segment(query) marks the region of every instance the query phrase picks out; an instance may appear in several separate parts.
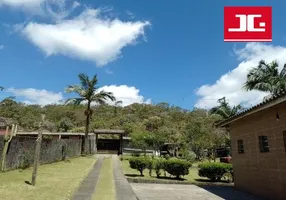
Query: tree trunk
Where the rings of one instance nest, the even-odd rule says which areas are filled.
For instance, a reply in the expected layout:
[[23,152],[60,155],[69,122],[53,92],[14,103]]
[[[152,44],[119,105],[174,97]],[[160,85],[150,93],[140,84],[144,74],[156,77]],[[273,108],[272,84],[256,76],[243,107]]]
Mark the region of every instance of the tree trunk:
[[90,110],[90,102],[88,102],[88,104],[87,109],[85,113],[86,115],[85,130],[85,136],[83,142],[82,140],[82,144],[83,154],[88,154],[88,149],[89,145],[88,138],[89,131],[90,117],[91,113]]
[[14,128],[14,124],[12,127],[11,134],[8,135],[9,129],[8,125],[6,128],[6,131],[4,141],[4,147],[2,153],[1,167],[1,171],[5,171],[6,163],[6,157],[10,141],[11,141],[13,134]]
[[37,175],[37,171],[40,158],[40,154],[42,139],[43,127],[45,115],[42,115],[42,121],[40,125],[40,128],[38,133],[38,137],[36,141],[36,145],[34,157],[34,164],[33,168],[32,177],[31,185],[35,186],[36,182]]

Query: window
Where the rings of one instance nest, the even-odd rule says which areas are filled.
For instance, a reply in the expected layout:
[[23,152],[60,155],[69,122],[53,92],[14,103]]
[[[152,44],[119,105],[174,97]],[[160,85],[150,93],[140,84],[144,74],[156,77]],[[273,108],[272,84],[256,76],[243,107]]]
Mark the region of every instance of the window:
[[260,152],[269,152],[268,137],[266,136],[259,136],[259,140]]
[[237,146],[239,155],[240,154],[244,153],[244,149],[243,140],[237,140]]

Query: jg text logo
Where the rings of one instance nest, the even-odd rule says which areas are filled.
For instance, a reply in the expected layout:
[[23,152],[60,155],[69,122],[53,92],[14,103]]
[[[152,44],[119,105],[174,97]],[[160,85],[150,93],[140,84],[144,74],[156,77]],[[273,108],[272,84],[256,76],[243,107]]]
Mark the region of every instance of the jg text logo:
[[262,7],[224,7],[224,41],[231,42],[272,42],[272,7],[268,6],[264,6]]

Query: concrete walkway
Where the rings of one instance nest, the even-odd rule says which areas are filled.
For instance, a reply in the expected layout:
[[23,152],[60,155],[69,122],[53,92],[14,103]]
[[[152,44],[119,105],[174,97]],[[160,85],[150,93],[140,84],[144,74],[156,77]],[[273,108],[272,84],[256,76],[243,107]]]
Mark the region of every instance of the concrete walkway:
[[99,178],[100,172],[101,167],[103,162],[104,157],[102,156],[97,156],[97,160],[93,168],[89,173],[88,175],[83,181],[80,186],[78,190],[73,197],[72,200],[91,200],[92,196],[95,191],[95,188]]
[[131,185],[133,189],[139,200],[221,200],[225,199],[230,200],[258,200],[258,199],[248,194],[241,192],[230,187],[209,186],[207,187],[199,187],[195,185],[187,185],[165,184],[150,184],[132,183]]
[[[105,157],[109,157],[112,156],[113,168],[114,181],[116,192],[116,200],[137,200],[137,199],[129,183],[125,177],[121,168],[120,162],[118,156],[116,155],[97,155],[97,160],[93,168],[88,175],[83,181],[78,190],[73,197],[72,200],[91,200],[93,195],[94,194],[96,190],[96,186],[98,182],[103,161]],[[108,187],[108,185],[105,186]]]
[[113,155],[112,157],[113,163],[113,171],[114,175],[116,192],[117,200],[137,200],[137,199],[129,183],[125,177],[123,172],[121,168],[120,162],[118,156]]

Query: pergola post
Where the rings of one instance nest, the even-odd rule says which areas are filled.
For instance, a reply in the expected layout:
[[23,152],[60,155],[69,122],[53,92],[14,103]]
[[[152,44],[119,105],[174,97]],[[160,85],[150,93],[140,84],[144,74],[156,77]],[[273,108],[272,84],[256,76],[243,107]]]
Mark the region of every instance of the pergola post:
[[95,133],[96,138],[95,141],[95,153],[97,154],[98,140],[98,133]]
[[123,136],[124,135],[120,134],[120,153],[122,156],[123,152]]

